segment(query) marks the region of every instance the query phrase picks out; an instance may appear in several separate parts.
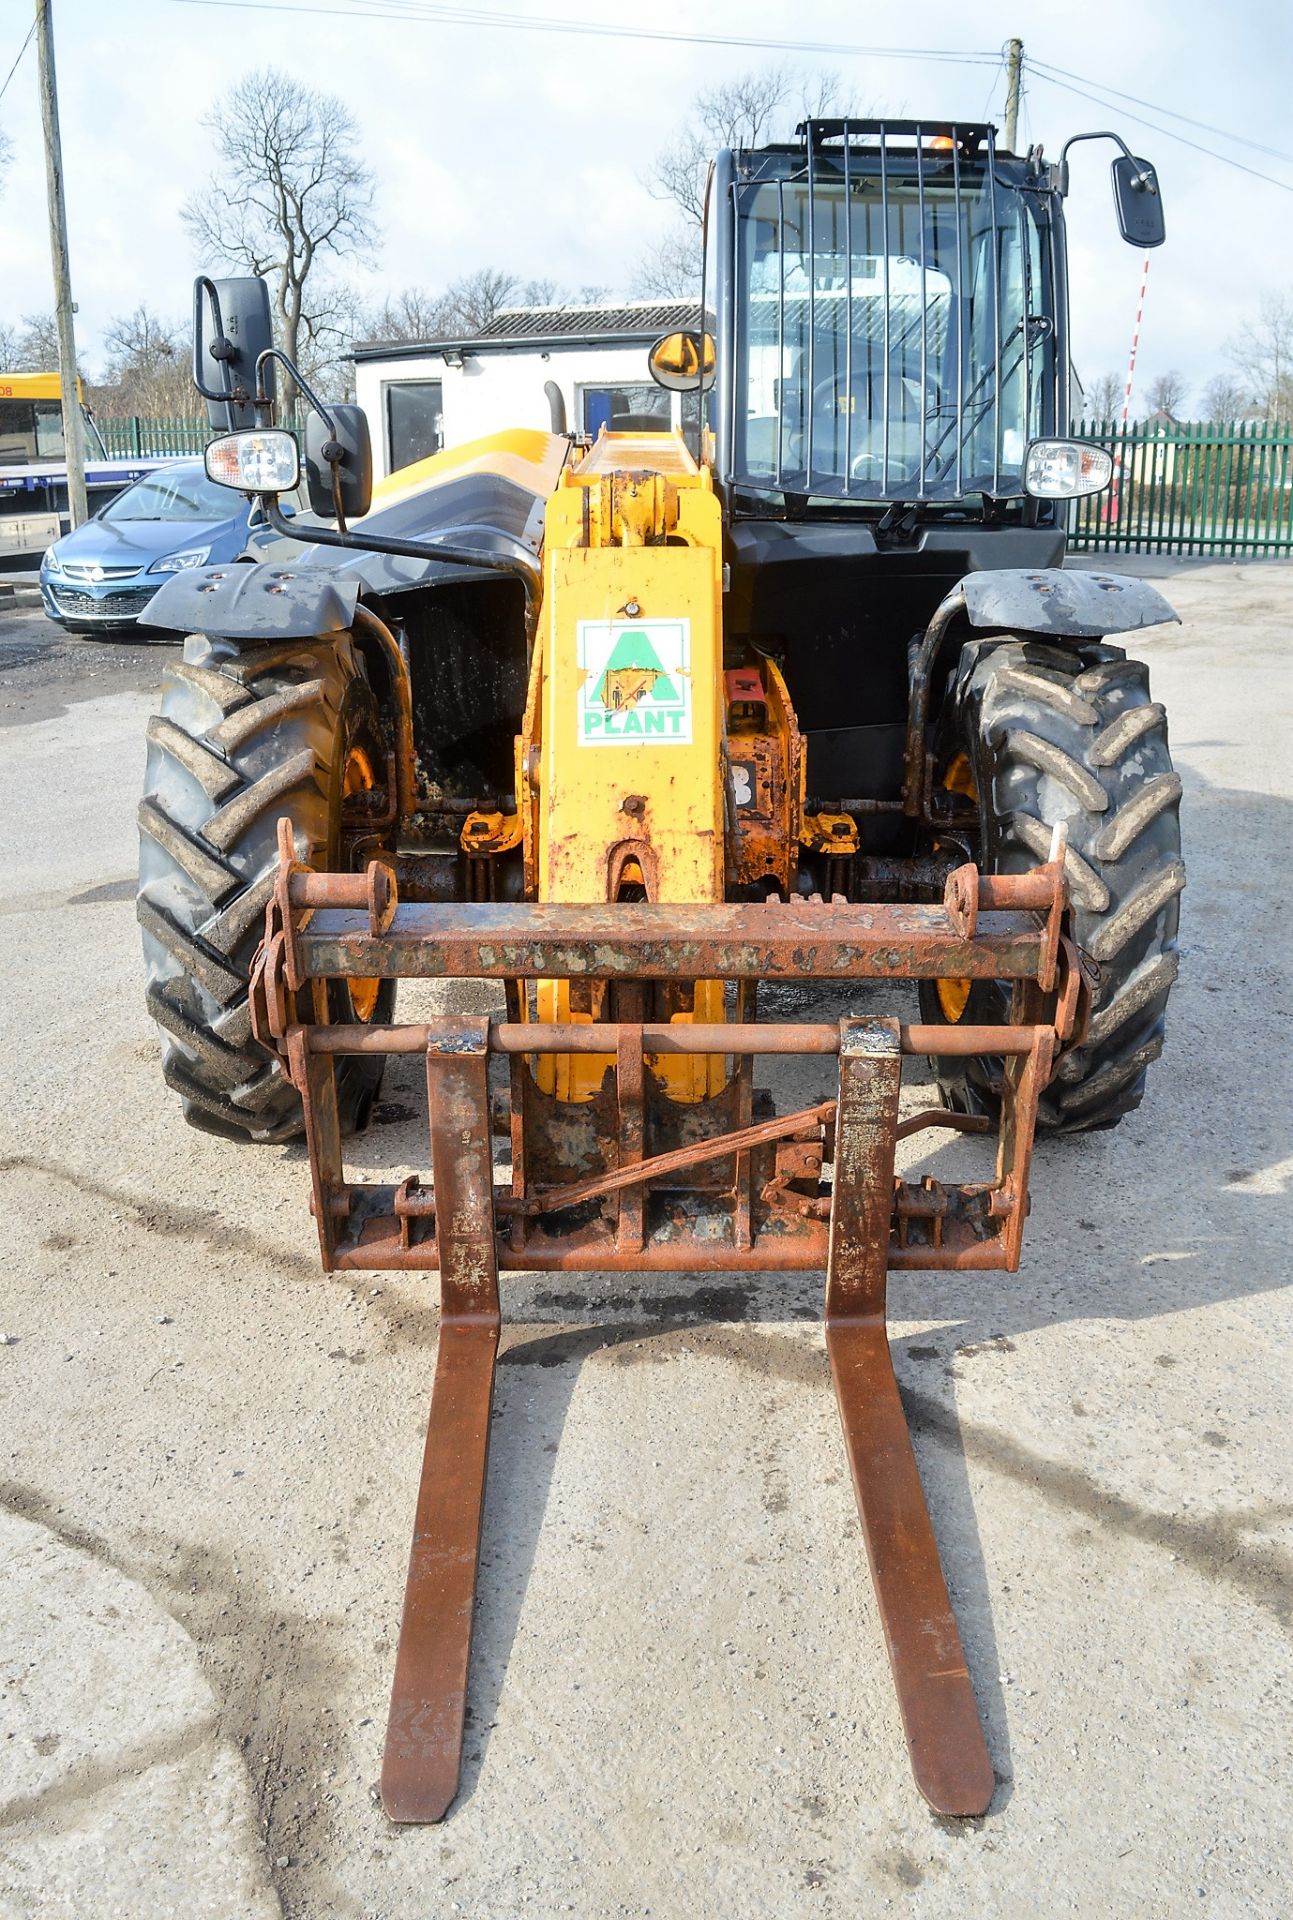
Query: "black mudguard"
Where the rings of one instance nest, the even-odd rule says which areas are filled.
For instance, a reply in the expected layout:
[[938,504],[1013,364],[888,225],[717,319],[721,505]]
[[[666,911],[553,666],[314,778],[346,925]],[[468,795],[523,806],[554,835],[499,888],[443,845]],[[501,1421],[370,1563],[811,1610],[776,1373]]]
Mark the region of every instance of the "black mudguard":
[[1180,619],[1156,588],[1138,578],[1088,571],[1046,568],[993,570],[967,573],[958,585],[965,598],[966,614],[971,626],[1064,639],[1096,639]]
[[191,569],[175,575],[165,582],[139,617],[139,622],[180,632],[199,632],[221,638],[270,641],[323,636],[346,631],[352,624],[361,584],[357,579],[338,578],[327,572],[239,562]]

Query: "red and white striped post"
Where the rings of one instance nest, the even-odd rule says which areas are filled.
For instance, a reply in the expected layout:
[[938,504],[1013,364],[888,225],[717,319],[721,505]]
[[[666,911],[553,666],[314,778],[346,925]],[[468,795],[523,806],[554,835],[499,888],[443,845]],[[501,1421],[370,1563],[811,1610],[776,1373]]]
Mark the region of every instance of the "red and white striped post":
[[1106,513],[1106,520],[1116,525],[1118,520],[1123,458],[1125,454],[1127,429],[1131,397],[1146,295],[1150,258],[1148,252],[1144,258],[1140,291],[1130,348],[1128,369],[1120,421],[1123,437],[1118,460],[1115,465],[1114,478]]

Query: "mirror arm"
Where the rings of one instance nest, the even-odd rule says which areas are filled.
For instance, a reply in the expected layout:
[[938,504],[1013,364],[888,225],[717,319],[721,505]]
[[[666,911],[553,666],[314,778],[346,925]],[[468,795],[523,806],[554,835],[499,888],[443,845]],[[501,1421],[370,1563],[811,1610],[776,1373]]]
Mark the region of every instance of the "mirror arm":
[[[223,404],[226,410],[227,430],[234,431],[233,405],[244,403],[251,397],[232,387],[229,364],[234,350],[224,333],[218,293],[212,280],[206,276],[198,276],[194,282],[193,377],[194,385],[201,398]],[[210,303],[216,336],[207,349],[220,366],[224,382],[222,390],[215,390],[204,384],[201,352],[203,340],[202,317],[202,300],[204,292]]]
[[345,539],[350,539],[342,498],[341,464],[343,455],[341,447],[334,441],[327,442],[322,451],[329,464],[331,479],[331,487],[334,509],[334,516],[339,534]]
[[257,391],[254,403],[259,407],[266,407],[270,404],[264,395],[263,368],[267,362],[276,361],[288,373],[312,409],[324,422],[329,432],[335,436],[335,419],[324,403],[308,384],[297,367],[285,353],[276,347],[269,347],[258,356],[256,364]]
[[[335,419],[325,404],[309,385],[289,357],[279,349],[271,347],[263,351],[256,361],[257,392],[255,402],[257,408],[269,412],[270,404],[264,394],[263,368],[268,361],[276,361],[292,379],[312,409],[322,420],[331,438],[321,450],[331,469],[331,488],[335,517],[340,535],[349,543],[348,527],[342,503],[341,464],[344,458],[344,449],[337,443]],[[262,423],[271,424],[271,418]]]
[[[1065,142],[1060,154],[1057,166],[1059,193],[1066,197],[1069,191],[1069,166],[1067,156],[1070,148],[1079,142],[1102,139],[1110,139],[1116,144],[1125,158],[1136,164],[1136,158],[1120,135],[1112,131],[1104,130],[1073,135]],[[1151,176],[1142,172],[1135,183],[1143,189],[1150,184]]]
[[520,580],[525,592],[528,624],[532,624],[538,608],[540,595],[540,576],[537,564],[531,560],[438,542],[414,542],[349,531],[344,534],[322,526],[299,527],[285,517],[279,508],[277,495],[262,495],[261,499],[270,525],[278,532],[303,544],[314,544],[441,562],[510,575]]

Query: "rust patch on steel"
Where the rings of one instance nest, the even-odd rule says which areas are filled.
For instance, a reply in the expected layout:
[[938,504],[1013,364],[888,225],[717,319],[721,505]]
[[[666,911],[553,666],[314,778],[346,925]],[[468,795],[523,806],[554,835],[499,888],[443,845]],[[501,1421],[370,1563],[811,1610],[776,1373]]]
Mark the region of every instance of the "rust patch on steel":
[[[888,1269],[1012,1270],[1018,1265],[1039,1096],[1061,1051],[1081,1038],[1092,994],[1069,925],[1062,839],[1046,864],[1023,875],[987,878],[964,866],[948,875],[941,905],[801,901],[751,906],[400,904],[395,871],[375,864],[365,875],[314,874],[299,866],[288,830],[250,989],[255,1034],[283,1057],[304,1101],[314,1215],[326,1268],[438,1271],[441,1333],[383,1772],[383,1801],[394,1820],[437,1820],[457,1793],[502,1270],[713,1273],[825,1269],[827,1350],[914,1773],[929,1802],[945,1814],[982,1813],[993,1791],[991,1769],[890,1362],[884,1309]],[[762,1027],[751,1021],[758,979],[844,979],[991,977],[1013,983],[1008,1022],[999,1026],[905,1026],[883,1019]],[[959,1184],[896,1179],[895,1142],[922,1127],[983,1131],[987,1122],[938,1110],[897,1118],[902,1056],[927,1051],[1001,1057],[1002,1105],[993,1177]],[[391,1186],[345,1180],[335,1079],[338,1057],[390,1051],[426,1053],[432,1180],[413,1175]],[[505,977],[510,1017],[379,1027],[329,1023],[327,980],[349,976]],[[836,1058],[837,1093],[800,1112],[770,1119],[753,1104],[752,1060],[760,1051]],[[647,980],[737,982],[738,1021],[647,1020]],[[687,1104],[670,1099],[651,1063],[675,1053],[725,1056],[730,1072],[722,1092]],[[592,1098],[569,1102],[539,1089],[534,1062],[557,1052],[603,1054],[610,1064]],[[612,1016],[573,1024],[531,1022],[528,981],[557,978],[582,982],[578,998]],[[509,1063],[511,1187],[496,1186],[488,1066],[495,1054]],[[807,844],[834,861],[854,858],[842,823],[824,814],[804,824]],[[746,743],[756,745],[769,688],[756,676],[728,685],[729,704],[749,709]],[[754,800],[775,812],[786,767],[753,779]],[[473,820],[473,846],[513,826]]]

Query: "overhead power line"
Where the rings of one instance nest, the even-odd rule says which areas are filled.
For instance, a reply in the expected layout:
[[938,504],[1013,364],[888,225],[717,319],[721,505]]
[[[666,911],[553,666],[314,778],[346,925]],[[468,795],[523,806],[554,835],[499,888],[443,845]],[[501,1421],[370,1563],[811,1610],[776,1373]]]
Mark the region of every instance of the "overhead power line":
[[36,29],[36,21],[34,20],[3,83],[0,87],[0,100],[2,100],[33,37]]
[[1029,64],[1044,73],[1098,89],[1101,93],[1147,108],[1156,113],[1279,160],[1293,164],[1293,155],[1170,108],[1157,102],[1151,101],[1042,61],[1035,60],[1030,57]]
[[1212,149],[1154,121],[1148,119],[1095,92],[1058,78],[1035,62],[1029,62],[1037,78],[1147,127],[1165,137],[1171,139],[1213,159],[1293,194],[1293,184],[1264,173],[1231,156]]
[[[173,0],[171,4],[349,19],[353,21],[407,23],[704,46],[738,47],[758,52],[781,52],[933,63],[1002,67],[1002,53],[995,50],[871,46],[853,42],[788,38],[644,26],[606,20],[580,20],[558,15],[521,13],[501,8],[452,4],[452,0],[339,0],[333,5],[320,0]],[[1128,109],[1126,102],[1292,165],[1293,155],[1184,113],[1030,56],[1028,66],[1040,79],[1133,120],[1204,155],[1290,192],[1293,186]]]
[[994,50],[931,49],[873,46],[844,42],[822,41],[635,26],[617,22],[574,20],[558,16],[530,15],[496,9],[434,4],[434,0],[356,0],[350,5],[327,5],[311,0],[176,0],[175,4],[346,18],[356,21],[383,20],[434,25],[501,28],[516,31],[713,46],[731,46],[750,50],[804,53],[957,64],[1000,64],[1001,54]]

